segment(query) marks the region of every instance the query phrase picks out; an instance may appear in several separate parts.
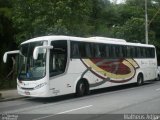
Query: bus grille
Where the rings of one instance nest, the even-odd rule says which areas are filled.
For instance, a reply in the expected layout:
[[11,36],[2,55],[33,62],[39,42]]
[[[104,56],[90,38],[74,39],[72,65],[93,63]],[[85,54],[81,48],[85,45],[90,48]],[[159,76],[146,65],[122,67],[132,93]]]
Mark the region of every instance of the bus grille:
[[21,87],[21,89],[26,90],[34,90],[34,88],[27,88]]

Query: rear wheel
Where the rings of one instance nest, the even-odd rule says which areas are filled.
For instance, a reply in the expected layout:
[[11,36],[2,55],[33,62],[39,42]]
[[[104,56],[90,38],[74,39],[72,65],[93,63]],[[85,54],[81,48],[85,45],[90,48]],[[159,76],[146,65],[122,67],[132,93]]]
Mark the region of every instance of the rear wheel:
[[157,80],[160,80],[160,75],[158,74]]
[[141,74],[139,74],[137,78],[137,86],[139,86],[143,85],[144,81],[143,79],[143,75]]

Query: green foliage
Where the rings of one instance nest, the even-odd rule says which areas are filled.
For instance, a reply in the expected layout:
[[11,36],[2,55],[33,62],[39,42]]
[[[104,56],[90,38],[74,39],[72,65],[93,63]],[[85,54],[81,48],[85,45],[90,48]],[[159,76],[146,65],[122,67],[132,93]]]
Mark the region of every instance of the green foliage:
[[[103,36],[112,37],[123,38],[129,41],[134,42],[136,41],[144,43],[145,42],[144,25],[144,0],[126,0],[126,4],[111,4],[108,0],[102,1],[104,0],[83,0],[79,1],[75,0],[53,0],[55,1],[49,0],[46,1],[42,0],[29,0],[25,1],[21,0],[12,0],[13,12],[12,20],[14,24],[16,31],[15,38],[18,43],[30,38],[38,36],[59,34],[63,35],[84,36]],[[159,33],[159,28],[157,24],[159,24],[160,18],[156,17],[150,24],[149,28],[149,38],[151,42],[156,40],[160,38]],[[148,11],[149,21],[153,17],[159,6],[160,1],[156,0],[147,0],[148,4]]]
[[[138,41],[144,43],[145,36],[144,33],[144,4],[145,0],[126,0],[126,4],[113,4],[108,0],[46,0],[48,1],[41,0],[0,0],[0,15],[3,16],[1,20],[0,27],[0,36],[12,36],[12,41],[14,37],[14,40],[18,43],[34,37],[46,35],[55,35],[59,34],[62,35],[85,36],[101,36],[121,38],[125,39],[132,42]],[[158,12],[155,17],[155,13],[156,13],[160,7],[160,0],[147,0],[148,7],[149,29],[149,42],[155,44],[159,47],[160,31],[160,16]],[[7,24],[2,21],[8,21],[8,25],[12,26],[14,27],[9,28],[13,34],[7,35],[6,31],[8,27],[4,29],[4,24]]]
[[[126,0],[126,4],[116,4],[112,3],[108,0],[0,0],[0,36],[1,42],[0,46],[2,49],[0,55],[1,59],[4,52],[8,50],[12,50],[16,48],[15,42],[18,44],[28,39],[39,36],[50,35],[60,35],[85,36],[103,36],[117,38],[122,38],[128,41],[133,42],[138,42],[145,43],[145,31],[144,18],[145,8],[144,4],[145,0]],[[154,44],[157,48],[157,52],[160,57],[160,54],[160,7],[160,0],[147,0],[148,7],[149,41],[150,44]],[[7,73],[6,67],[0,59],[0,73]]]
[[18,32],[16,35],[16,39],[19,43],[20,42],[32,37],[46,35],[54,34],[73,35],[79,35],[83,36],[85,34],[82,32],[87,32],[86,29],[85,29],[88,23],[88,18],[89,14],[91,11],[91,5],[90,7],[91,1],[89,0],[83,0],[79,1],[73,0],[56,0],[52,1],[48,0],[47,1],[41,0],[29,0],[25,1],[19,0],[13,0],[13,5],[14,13],[13,20],[15,27],[17,27]]
[[139,18],[135,18],[133,17],[127,21],[126,22],[123,26],[119,26],[115,27],[115,36],[118,37],[126,39],[129,41],[131,41],[138,42],[136,41],[143,43],[145,42],[144,38],[145,34],[144,25],[144,19]]

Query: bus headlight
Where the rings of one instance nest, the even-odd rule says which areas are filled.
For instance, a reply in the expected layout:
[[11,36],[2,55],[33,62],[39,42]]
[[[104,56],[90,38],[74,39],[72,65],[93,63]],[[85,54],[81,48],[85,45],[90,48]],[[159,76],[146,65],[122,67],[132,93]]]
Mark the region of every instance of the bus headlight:
[[34,88],[34,89],[38,89],[46,85],[48,83],[42,83],[40,84],[35,87]]

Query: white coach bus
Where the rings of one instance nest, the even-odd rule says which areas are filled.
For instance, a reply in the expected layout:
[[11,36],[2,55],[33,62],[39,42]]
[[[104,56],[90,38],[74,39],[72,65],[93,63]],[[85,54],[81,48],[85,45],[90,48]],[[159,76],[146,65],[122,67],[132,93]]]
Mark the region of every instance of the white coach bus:
[[149,45],[137,43],[129,43],[124,40],[111,38],[97,37],[84,38],[67,36],[45,36],[41,37],[37,37],[24,42],[20,44],[19,50],[7,52],[5,53],[3,59],[6,63],[8,53],[9,54],[19,54],[19,62],[18,60],[19,67],[17,81],[17,90],[20,95],[38,97],[47,97],[63,95],[72,93],[76,93],[76,95],[81,96],[88,94],[90,90],[119,85],[133,83],[137,83],[137,85],[142,85],[144,81],[158,78],[157,77],[157,64],[156,51],[154,45]]

